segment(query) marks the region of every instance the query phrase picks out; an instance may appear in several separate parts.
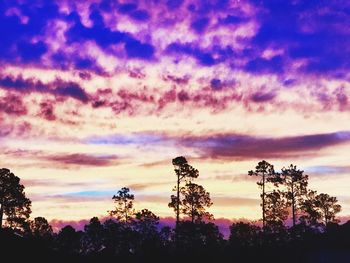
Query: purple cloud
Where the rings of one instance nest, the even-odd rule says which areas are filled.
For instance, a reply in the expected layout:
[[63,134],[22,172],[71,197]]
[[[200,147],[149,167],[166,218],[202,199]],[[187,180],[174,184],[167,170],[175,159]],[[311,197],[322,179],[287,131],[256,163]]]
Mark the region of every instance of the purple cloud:
[[[115,45],[122,44],[126,61],[137,59],[154,63],[163,56],[185,55],[193,57],[200,66],[214,66],[220,63],[225,63],[228,69],[237,69],[260,74],[271,73],[279,75],[285,74],[294,62],[303,59],[305,63],[297,69],[300,73],[313,74],[329,74],[338,77],[349,69],[350,64],[347,58],[350,52],[348,48],[350,41],[347,30],[350,20],[348,15],[349,3],[345,1],[326,2],[308,1],[285,1],[281,4],[274,1],[259,2],[254,0],[238,3],[234,1],[193,1],[187,4],[182,0],[170,0],[157,3],[157,7],[144,0],[123,3],[104,1],[97,3],[84,2],[85,19],[78,5],[69,5],[69,11],[62,12],[61,2],[36,4],[13,1],[0,4],[0,24],[8,25],[0,30],[3,37],[0,46],[0,60],[9,63],[40,64],[44,55],[51,54],[51,61],[47,64],[56,67],[88,69],[94,71],[102,70],[88,54],[68,52],[66,47],[74,43],[83,44],[88,41],[94,41],[103,51],[120,59],[120,53],[115,53]],[[183,24],[187,30],[181,33],[185,36],[193,32],[200,37],[216,33],[215,37],[209,37],[210,41],[204,49],[200,39],[195,39],[189,44],[175,41],[163,50],[155,39],[158,28],[167,28],[171,33],[178,24]],[[64,32],[66,41],[59,49],[52,53],[45,34],[50,30],[50,25],[57,20],[64,22],[68,29]],[[253,21],[257,23],[255,35],[238,37],[239,43],[245,43],[245,47],[237,48],[236,42],[217,41],[240,25],[248,24]],[[115,25],[120,25],[117,13],[128,18],[134,27],[147,22],[150,28],[141,31],[116,29]],[[284,49],[284,54],[269,58],[263,57],[263,51],[269,49]],[[246,63],[235,63],[238,57]],[[219,25],[224,31],[215,31]],[[173,13],[181,9],[175,17]],[[92,24],[87,24],[88,19]]]
[[265,93],[261,92],[256,92],[251,96],[251,100],[254,102],[259,103],[268,102],[272,100],[276,97],[276,94],[272,92]]
[[84,89],[80,87],[80,85],[74,82],[67,82],[60,79],[56,79],[55,81],[45,84],[39,80],[32,78],[25,79],[20,75],[16,77],[8,75],[9,76],[0,76],[0,88],[7,90],[20,92],[27,93],[35,92],[52,94],[56,96],[65,97],[70,97],[78,100],[85,103],[89,100],[88,94],[86,93]]
[[53,102],[49,101],[45,101],[45,102],[40,103],[40,109],[39,116],[40,116],[49,121],[53,121],[56,120],[56,115],[55,117]]
[[310,155],[311,156],[315,155],[317,151],[327,147],[329,147],[348,142],[350,141],[350,132],[339,132],[335,133],[331,133],[310,135],[276,138],[263,138],[241,135],[231,134],[215,135],[208,137],[189,137],[179,140],[179,144],[184,145],[191,148],[198,149],[201,153],[202,158],[221,158],[244,159],[267,158],[297,158]]
[[48,155],[44,157],[44,159],[50,161],[60,163],[64,165],[69,165],[90,166],[107,166],[113,164],[119,158],[115,155],[98,155],[82,154],[78,153],[80,154],[64,154]]
[[[341,132],[285,137],[281,137],[273,138],[259,137],[237,134],[215,134],[208,136],[172,136],[164,134],[145,133],[139,134],[136,133],[128,136],[97,136],[83,141],[89,144],[108,144],[112,145],[121,144],[154,144],[165,145],[169,143],[186,147],[197,150],[200,154],[200,158],[206,159],[207,158],[220,159],[224,158],[239,159],[274,158],[280,159],[291,158],[300,158],[304,156],[313,156],[317,154],[317,151],[325,148],[342,144],[350,141],[350,131]],[[158,165],[158,162],[153,165]]]
[[10,115],[19,116],[26,115],[27,113],[27,109],[23,102],[21,97],[15,94],[9,93],[5,96],[4,97],[0,97],[0,112],[3,112]]

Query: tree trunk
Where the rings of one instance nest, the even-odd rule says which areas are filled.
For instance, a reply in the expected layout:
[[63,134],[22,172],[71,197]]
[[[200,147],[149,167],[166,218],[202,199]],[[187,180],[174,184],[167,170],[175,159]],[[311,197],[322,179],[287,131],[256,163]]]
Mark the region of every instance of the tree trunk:
[[265,224],[266,226],[265,217],[265,174],[263,171],[263,186],[262,184],[263,188],[262,201],[262,205],[263,221],[263,232],[265,229]]
[[176,212],[176,227],[178,226],[179,222],[179,210],[180,194],[180,189],[179,191],[180,183],[180,178],[178,174],[177,183],[177,197]]
[[292,197],[292,213],[293,227],[295,227],[296,222],[295,207],[295,203],[294,188],[294,182],[292,181],[291,189]]
[[3,209],[3,205],[1,203],[0,206],[1,204],[0,211],[0,229],[2,229],[3,215],[3,211],[4,213]]
[[195,217],[193,202],[191,205],[191,220],[193,224],[194,222],[194,215]]
[[126,224],[128,220],[127,209],[127,205],[125,200],[124,202],[124,206],[125,212],[124,210],[125,218],[125,222]]

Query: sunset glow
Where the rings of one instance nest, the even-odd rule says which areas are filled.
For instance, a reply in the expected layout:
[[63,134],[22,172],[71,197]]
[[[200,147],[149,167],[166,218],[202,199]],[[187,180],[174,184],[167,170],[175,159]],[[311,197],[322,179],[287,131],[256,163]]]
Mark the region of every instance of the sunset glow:
[[167,206],[176,180],[171,160],[177,156],[185,156],[191,165],[199,170],[200,175],[197,181],[209,191],[214,204],[209,210],[216,218],[257,220],[261,217],[260,192],[255,179],[247,174],[262,158],[275,165],[276,171],[293,163],[308,174],[310,188],[336,196],[342,206],[340,217],[344,219],[350,217],[350,113],[350,59],[349,16],[350,4],[346,1],[208,1],[193,0],[45,1],[1,1],[0,6],[0,145],[1,167],[9,168],[20,178],[32,203],[32,217],[42,216],[53,222],[89,219],[94,216],[105,217],[113,206],[112,197],[119,188],[126,186],[135,194],[136,209],[148,208],[161,217],[173,217],[175,212]]

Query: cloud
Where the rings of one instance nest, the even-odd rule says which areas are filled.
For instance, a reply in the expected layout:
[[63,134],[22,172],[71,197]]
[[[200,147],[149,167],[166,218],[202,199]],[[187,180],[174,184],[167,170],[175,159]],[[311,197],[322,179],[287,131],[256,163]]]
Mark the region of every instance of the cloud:
[[119,158],[115,155],[96,155],[84,154],[76,153],[74,154],[64,154],[48,155],[44,157],[44,159],[52,162],[56,162],[65,165],[69,165],[90,166],[106,166],[114,164],[117,160]]
[[[132,59],[134,58],[148,60],[152,59],[154,54],[155,49],[153,45],[149,43],[144,43],[129,33],[120,31],[113,30],[105,25],[103,19],[98,10],[93,10],[90,15],[90,17],[93,21],[93,27],[87,27],[83,25],[78,14],[74,12],[70,15],[70,19],[74,25],[66,32],[67,37],[71,43],[84,41],[93,40],[102,48],[106,49],[112,45],[123,43],[127,57]],[[145,10],[136,10],[129,13],[129,16],[138,21],[145,21],[149,19],[149,13]],[[118,10],[127,10],[133,6],[128,4],[122,7]]]
[[40,102],[40,107],[39,116],[40,116],[49,121],[53,121],[57,119],[56,118],[54,111],[54,107],[53,104],[55,103],[50,101]]
[[[40,40],[49,20],[59,17],[58,11],[58,7],[54,2],[36,3],[20,3],[17,1],[13,1],[0,4],[0,25],[7,25],[0,28],[0,35],[2,36],[2,40],[0,44],[0,61],[13,62],[18,60],[24,63],[30,63],[40,65],[40,59],[47,50],[46,44]],[[33,41],[36,39],[40,39],[37,41]]]
[[305,170],[308,173],[312,174],[316,174],[317,176],[324,175],[341,175],[350,173],[350,166],[334,166],[320,165],[318,166],[314,166],[306,167]]
[[79,231],[84,230],[84,226],[88,224],[89,222],[89,220],[87,219],[77,220],[68,220],[52,219],[54,220],[50,220],[49,223],[52,227],[54,232],[58,233],[62,228],[68,225],[72,226],[75,230]]
[[56,178],[57,179],[47,179],[41,178],[43,179],[21,179],[21,183],[26,187],[39,187],[51,185],[66,187],[73,187],[86,188],[91,186],[91,184],[87,182],[68,182],[62,181]]
[[[138,172],[145,169],[159,171],[155,175],[164,174],[165,166],[172,170],[170,155],[183,153],[200,162],[212,158],[221,163],[216,172],[210,170],[207,178],[226,175],[224,169],[232,160],[273,159],[296,159],[317,174],[345,174],[347,170],[335,149],[326,150],[333,146],[348,147],[349,127],[346,114],[349,110],[350,26],[349,1],[254,1],[201,1],[197,0],[133,1],[30,1],[0,1],[0,24],[5,26],[0,27],[0,137],[4,162],[26,173],[35,166],[52,170],[52,175],[64,180],[62,169],[69,169],[78,174],[96,167],[112,174],[111,166],[119,165],[121,156],[113,155],[116,149],[130,158],[130,172],[142,177],[147,175]],[[314,156],[333,161],[340,167],[316,166]],[[141,180],[139,185],[132,180],[124,183],[142,191],[146,187]],[[282,126],[282,115],[287,117],[289,127]],[[19,146],[35,151],[16,151]],[[152,202],[152,198],[145,196],[145,201]],[[7,151],[7,146],[15,150]],[[244,203],[250,200],[239,200]]]
[[[18,138],[27,137],[31,130],[32,130],[32,126],[29,122],[25,121],[19,121],[8,123],[10,122],[4,122],[0,115],[0,138],[8,138],[12,136],[16,138]],[[4,149],[3,147],[3,151],[4,153]],[[6,107],[5,105],[4,108]]]
[[142,191],[146,189],[155,187],[160,186],[168,185],[172,185],[174,183],[171,181],[163,181],[161,182],[154,182],[150,184],[148,183],[139,183],[129,184],[127,187],[131,189],[131,191]]
[[22,116],[27,114],[27,109],[23,102],[21,97],[15,94],[8,93],[6,96],[2,97],[0,97],[0,112],[3,112],[10,115],[18,116]]
[[148,21],[150,17],[149,12],[148,14],[147,10],[137,10],[130,12],[129,15],[132,19],[139,21]]
[[212,196],[212,200],[214,204],[220,206],[226,206],[230,207],[235,206],[235,207],[246,206],[250,207],[259,205],[260,201],[259,199],[248,198],[236,197],[226,197],[228,196],[222,197],[218,197]]
[[56,86],[53,93],[64,97],[71,97],[75,99],[79,100],[83,102],[87,102],[89,100],[85,90],[80,87],[79,84],[72,82],[67,82],[59,80],[54,81],[51,85]]
[[[341,132],[283,137],[269,138],[265,137],[251,136],[239,134],[213,134],[209,136],[192,136],[186,135],[180,136],[152,133],[143,133],[139,134],[135,133],[127,136],[118,135],[104,136],[97,136],[85,139],[83,141],[90,144],[108,144],[112,145],[119,144],[123,145],[127,144],[172,145],[177,145],[196,150],[200,154],[200,158],[211,158],[218,159],[222,158],[243,159],[268,158],[300,158],[303,156],[314,156],[318,150],[337,145],[350,142],[350,131],[341,131]],[[149,165],[157,165],[163,162],[152,164]]]
[[[244,2],[228,1],[195,1],[187,4],[182,0],[170,0],[151,4],[147,1],[140,1],[129,3],[111,3],[104,1],[97,3],[86,2],[80,5],[72,4],[65,6],[61,2],[53,3],[20,3],[16,1],[2,3],[1,8],[0,24],[7,24],[0,31],[3,38],[0,47],[0,60],[12,63],[37,64],[41,62],[56,68],[63,64],[68,68],[98,70],[97,57],[82,50],[73,53],[71,47],[75,42],[81,45],[89,41],[95,42],[105,54],[109,54],[120,60],[140,60],[153,63],[161,61],[161,57],[175,57],[187,62],[186,55],[194,58],[200,66],[211,67],[224,63],[227,70],[236,69],[259,74],[271,73],[280,75],[286,73],[298,63],[297,71],[307,74],[329,74],[335,76],[345,72],[350,66],[347,58],[350,51],[348,47],[350,42],[347,29],[350,22],[347,12],[350,4],[345,1],[325,2],[285,1],[281,4],[275,1],[261,2],[253,0]],[[53,37],[50,26],[58,20],[65,25],[64,34],[48,40],[48,36]],[[170,37],[180,24],[181,29],[177,37],[171,41],[165,38],[157,41],[158,30],[165,30]],[[267,58],[263,56],[264,50],[276,48],[283,49],[284,54]],[[256,23],[256,30],[250,31],[248,24]],[[245,27],[246,36],[240,33],[240,27]],[[61,45],[53,49],[54,43]],[[61,63],[57,57],[65,58]],[[232,51],[223,55],[225,50]],[[143,26],[147,21],[147,27]],[[232,35],[231,39],[226,37]],[[180,62],[175,60],[175,64]]]
[[227,158],[240,159],[263,158],[293,158],[310,155],[316,155],[315,151],[328,147],[349,142],[350,140],[350,132],[345,131],[343,132],[308,135],[277,138],[262,138],[242,135],[230,134],[216,135],[209,137],[192,137],[184,138],[178,142],[181,144],[199,150],[203,158]]
[[67,193],[61,196],[65,197],[70,198],[68,197],[87,198],[101,198],[108,197],[112,198],[112,196],[117,192],[114,190],[87,190],[89,191],[84,191],[69,193]]
[[204,66],[212,66],[216,64],[216,62],[214,58],[210,52],[207,52],[194,45],[190,43],[172,43],[168,45],[166,49],[166,53],[171,55],[174,54],[180,54],[189,55],[197,60],[199,64],[203,65]]
[[118,135],[118,134],[106,136],[94,136],[90,138],[87,138],[82,141],[85,143],[92,144],[105,145],[103,144],[110,145],[139,145],[139,144],[143,145],[147,144],[164,143],[164,136],[162,135],[148,133],[144,133],[140,134],[136,133],[135,134],[123,135],[122,134]]
[[25,93],[37,92],[42,93],[47,93],[62,97],[70,97],[85,103],[89,100],[88,94],[85,91],[80,85],[74,82],[70,81],[67,82],[57,78],[56,80],[45,84],[41,81],[34,78],[30,78],[26,79],[20,75],[16,77],[9,75],[7,76],[0,76],[0,88],[11,91],[15,91]]
[[[344,1],[339,1],[330,3],[313,1],[307,3],[303,1],[285,1],[282,3],[275,1],[269,1],[256,5],[264,10],[259,13],[257,17],[260,23],[260,28],[253,40],[253,44],[260,48],[271,46],[276,47],[285,47],[288,51],[288,57],[293,60],[303,59],[307,63],[298,70],[304,73],[312,73],[321,74],[332,73],[348,69],[350,65],[346,59],[347,55],[350,51],[347,47],[350,40],[347,36],[348,34],[344,29],[344,25],[348,25],[350,20],[346,14],[345,7],[349,7],[349,3]],[[281,71],[277,67],[271,69],[275,72]],[[288,66],[288,62],[282,62],[282,65]]]
[[[106,92],[98,90],[95,94],[91,95],[92,106],[95,108],[108,107],[116,114],[126,113],[130,116],[150,114],[161,114],[167,111],[167,107],[182,105],[190,105],[193,110],[198,109],[208,109],[214,112],[222,111],[228,108],[235,101],[241,101],[243,96],[237,91],[233,89],[229,89],[220,91],[217,82],[216,85],[217,92],[213,92],[213,89],[208,82],[208,86],[193,91],[175,87],[160,89],[155,89],[145,86],[140,90],[136,89],[136,90],[121,88],[117,91],[113,91],[110,89]],[[183,82],[186,80],[172,79],[171,81]],[[222,88],[224,84],[220,84]]]
[[276,96],[276,94],[272,92],[265,93],[259,92],[254,93],[251,97],[251,100],[254,102],[258,103],[267,102],[273,100]]

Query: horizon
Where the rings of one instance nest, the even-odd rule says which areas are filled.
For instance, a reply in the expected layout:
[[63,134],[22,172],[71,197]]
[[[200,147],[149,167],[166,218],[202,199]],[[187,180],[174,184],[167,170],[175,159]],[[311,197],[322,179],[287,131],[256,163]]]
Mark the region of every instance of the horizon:
[[344,222],[350,218],[350,167],[349,163],[350,137],[349,32],[349,3],[342,1],[331,3],[312,1],[261,2],[257,1],[191,1],[187,0],[161,1],[91,1],[80,3],[73,1],[14,1],[0,4],[0,23],[7,26],[0,28],[3,39],[0,45],[0,126],[1,166],[10,169],[24,184],[27,197],[32,200],[32,217],[43,216],[51,222],[77,222],[97,216],[103,218],[113,206],[112,196],[122,187],[128,187],[135,196],[135,209],[147,208],[162,218],[174,218],[174,212],[168,205],[176,179],[171,159],[184,155],[190,164],[200,171],[197,181],[209,192],[214,204],[208,210],[218,219],[233,221],[241,219],[255,221],[261,219],[260,190],[256,184],[257,178],[248,176],[248,171],[254,169],[258,162],[264,159],[274,165],[277,172],[292,163],[309,175],[309,188],[336,197],[343,209],[337,216]]

